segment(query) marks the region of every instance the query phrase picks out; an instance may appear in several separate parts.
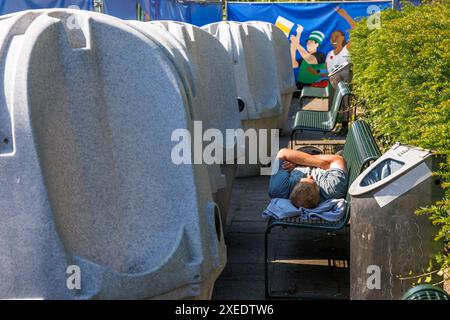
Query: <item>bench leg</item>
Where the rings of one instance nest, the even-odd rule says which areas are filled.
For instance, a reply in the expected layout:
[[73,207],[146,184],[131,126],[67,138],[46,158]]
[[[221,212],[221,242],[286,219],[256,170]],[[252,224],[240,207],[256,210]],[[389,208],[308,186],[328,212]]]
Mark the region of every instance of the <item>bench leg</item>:
[[[269,259],[269,236],[273,228],[277,226],[282,226],[275,223],[269,223],[267,227],[265,232],[264,255],[265,289],[265,299],[303,299],[307,300],[312,299],[324,299],[333,300],[338,299],[336,300],[343,299],[336,296],[332,296],[310,295],[279,295],[279,296],[271,294],[271,291],[269,265],[272,263]],[[287,228],[289,226],[282,225],[283,228]],[[331,262],[328,263],[331,265]]]
[[269,251],[268,246],[268,240],[269,234],[270,234],[273,227],[270,223],[266,230],[265,235],[264,253],[265,263],[265,297],[266,299],[270,299],[270,291],[269,272],[269,264],[270,264],[268,252]]
[[357,119],[357,113],[356,96],[353,94],[351,94],[350,97],[351,104],[353,111],[353,121],[356,121]]
[[297,137],[297,133],[298,131],[302,132],[303,130],[295,128],[293,128],[291,132],[290,141],[290,143],[291,149],[295,150],[296,143]]
[[303,101],[304,97],[302,95],[299,99],[299,110],[302,110],[303,108]]
[[290,139],[290,148],[293,149],[294,149],[293,147],[293,143],[295,134],[295,130],[296,131],[294,127],[291,132]]

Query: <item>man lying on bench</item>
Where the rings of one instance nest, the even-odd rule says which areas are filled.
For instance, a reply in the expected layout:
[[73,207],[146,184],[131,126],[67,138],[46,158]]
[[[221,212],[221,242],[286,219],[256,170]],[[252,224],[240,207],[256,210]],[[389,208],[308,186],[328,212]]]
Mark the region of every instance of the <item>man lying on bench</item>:
[[269,196],[272,198],[279,198],[290,199],[293,205],[298,208],[302,208],[311,209],[317,207],[319,203],[331,199],[341,199],[345,198],[347,191],[348,178],[346,164],[343,157],[336,155],[311,155],[307,153],[286,148],[282,148],[278,153],[274,167],[277,171],[272,174],[269,186]]

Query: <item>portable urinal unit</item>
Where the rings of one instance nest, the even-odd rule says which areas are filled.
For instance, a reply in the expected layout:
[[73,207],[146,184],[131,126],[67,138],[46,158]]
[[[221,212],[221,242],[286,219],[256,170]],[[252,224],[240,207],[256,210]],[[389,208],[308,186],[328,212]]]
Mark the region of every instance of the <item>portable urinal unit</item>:
[[297,90],[296,83],[291,60],[290,43],[283,31],[271,23],[262,21],[250,21],[246,23],[262,30],[267,36],[272,43],[275,51],[279,85],[281,98],[281,103],[283,107],[283,112],[278,123],[278,128],[282,130],[283,134],[289,130],[288,125],[288,119],[290,108],[292,101],[293,93]]
[[[171,21],[157,21],[148,23],[136,22],[129,22],[134,26],[151,37],[153,32],[166,39],[158,40],[161,44],[167,48],[167,53],[175,65],[182,78],[189,79],[190,83],[189,111],[196,126],[194,141],[201,141],[201,147],[194,150],[197,160],[208,167],[214,200],[219,206],[222,216],[222,221],[226,222],[227,215],[236,168],[237,159],[242,155],[243,147],[238,147],[234,134],[241,126],[232,62],[226,51],[214,37],[200,28],[187,23]],[[168,46],[169,42],[178,44]],[[214,156],[210,159],[206,159],[210,155]],[[183,59],[178,58],[183,55]]]
[[[266,141],[246,145],[245,164],[239,164],[237,176],[241,177],[259,175],[261,164],[266,164],[264,159],[276,150],[271,150],[272,144],[270,130],[277,129],[282,110],[275,51],[271,42],[264,32],[254,26],[237,22],[219,22],[204,26],[203,29],[215,36],[225,48],[232,59],[234,66],[234,73],[236,81],[238,98],[241,105],[241,122],[249,137],[253,135],[247,130],[256,130],[256,136]],[[266,130],[266,134],[261,134],[261,129]],[[256,163],[250,160],[255,158],[258,159]],[[264,144],[263,150],[259,147]]]
[[[215,281],[225,265],[226,255],[219,211],[211,196],[207,171],[201,166],[177,164],[170,135],[176,130],[192,131],[192,120],[186,111],[187,97],[181,78],[166,54],[156,43],[117,18],[85,11],[56,9],[23,12],[0,18],[0,68],[3,75],[0,99],[0,165],[1,205],[0,244],[0,298],[73,299],[156,299],[209,298]],[[153,63],[143,63],[142,57],[148,57]]]

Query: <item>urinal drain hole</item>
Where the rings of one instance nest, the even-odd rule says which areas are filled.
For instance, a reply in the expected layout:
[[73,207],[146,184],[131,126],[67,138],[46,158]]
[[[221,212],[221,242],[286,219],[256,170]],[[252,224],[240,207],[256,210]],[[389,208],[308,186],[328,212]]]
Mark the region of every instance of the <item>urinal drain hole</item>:
[[245,102],[240,98],[238,98],[238,104],[239,112],[242,112],[245,108]]
[[214,211],[215,226],[216,230],[216,234],[219,242],[221,241],[222,233],[222,228],[220,218],[220,214],[219,210],[217,206],[215,206]]

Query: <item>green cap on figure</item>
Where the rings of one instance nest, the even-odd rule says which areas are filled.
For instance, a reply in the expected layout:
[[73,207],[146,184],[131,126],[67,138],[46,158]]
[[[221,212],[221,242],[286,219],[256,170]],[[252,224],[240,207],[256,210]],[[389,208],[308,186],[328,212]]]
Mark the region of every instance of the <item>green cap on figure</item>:
[[309,40],[313,40],[315,41],[319,44],[321,44],[324,39],[324,34],[321,32],[317,30],[316,30],[312,32],[311,33],[308,38],[308,42]]

